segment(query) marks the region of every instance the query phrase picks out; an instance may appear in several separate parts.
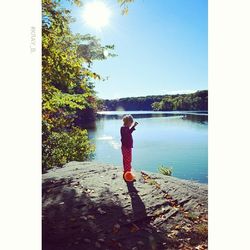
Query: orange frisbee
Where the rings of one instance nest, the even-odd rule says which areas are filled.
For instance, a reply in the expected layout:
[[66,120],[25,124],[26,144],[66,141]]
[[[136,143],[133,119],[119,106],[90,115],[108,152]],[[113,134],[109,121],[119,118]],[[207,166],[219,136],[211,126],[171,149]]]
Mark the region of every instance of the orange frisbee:
[[134,177],[130,171],[126,172],[124,175],[124,179],[129,182],[130,182],[134,180]]

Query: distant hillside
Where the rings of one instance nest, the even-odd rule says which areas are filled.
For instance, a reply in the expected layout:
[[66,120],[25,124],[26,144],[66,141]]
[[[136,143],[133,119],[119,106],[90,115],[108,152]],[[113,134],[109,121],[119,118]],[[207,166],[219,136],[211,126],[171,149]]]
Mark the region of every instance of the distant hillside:
[[102,100],[102,110],[113,111],[122,109],[125,110],[142,110],[149,111],[153,110],[158,111],[193,110],[193,111],[197,110],[201,110],[208,111],[208,90],[201,90],[203,91],[198,91],[194,93],[188,94],[164,95],[156,95],[140,97],[131,97],[109,100]]

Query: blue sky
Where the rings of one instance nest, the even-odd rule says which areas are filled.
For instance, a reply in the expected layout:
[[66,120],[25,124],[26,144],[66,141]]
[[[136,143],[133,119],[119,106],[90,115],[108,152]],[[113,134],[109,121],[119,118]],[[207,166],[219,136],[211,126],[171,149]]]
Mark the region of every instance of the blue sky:
[[[208,40],[207,33],[208,31],[207,0],[137,0],[129,6],[129,14],[126,16],[122,16],[119,6],[115,0],[103,0],[111,9],[112,13],[109,25],[105,27],[100,31],[95,30],[85,24],[82,18],[83,9],[75,8],[72,9],[72,16],[76,18],[77,22],[71,25],[73,32],[78,32],[83,34],[88,33],[95,35],[101,39],[102,44],[114,44],[117,57],[94,63],[93,69],[104,77],[109,76],[108,80],[104,82],[97,82],[96,87],[97,95],[102,98],[114,98],[163,94],[172,93],[180,93],[191,92],[197,90],[207,89],[208,81]],[[85,4],[94,0],[84,0]]]

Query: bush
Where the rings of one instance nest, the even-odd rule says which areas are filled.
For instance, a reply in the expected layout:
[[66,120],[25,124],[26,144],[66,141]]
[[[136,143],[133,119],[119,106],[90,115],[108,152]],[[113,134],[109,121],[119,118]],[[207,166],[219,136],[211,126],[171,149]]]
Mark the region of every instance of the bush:
[[162,166],[159,167],[158,170],[160,173],[165,175],[170,176],[172,175],[172,168],[168,167],[162,165]]
[[51,168],[55,166],[61,166],[72,160],[83,161],[89,159],[94,151],[94,145],[91,144],[88,138],[87,130],[82,130],[78,128],[74,128],[69,132],[52,132],[48,137],[45,143],[43,143],[42,157],[43,169],[44,170]]

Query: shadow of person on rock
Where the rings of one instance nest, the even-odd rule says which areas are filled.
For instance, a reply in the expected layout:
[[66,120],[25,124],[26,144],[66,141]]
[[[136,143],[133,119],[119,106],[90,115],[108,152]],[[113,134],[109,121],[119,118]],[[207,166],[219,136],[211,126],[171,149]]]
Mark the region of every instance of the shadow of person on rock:
[[119,196],[115,196],[113,191],[108,188],[104,188],[97,193],[88,192],[92,189],[90,184],[82,186],[75,180],[70,178],[63,178],[57,179],[54,178],[43,181],[42,237],[42,250],[96,250],[100,249],[109,250],[118,250],[122,249],[127,250],[132,249],[136,247],[140,250],[153,250],[164,249],[162,244],[168,242],[164,235],[151,225],[149,221],[151,217],[147,215],[145,205],[138,194],[138,190],[135,188],[133,183],[127,183],[128,193],[131,198],[132,212],[134,219],[131,223],[131,214],[124,210],[124,202]]
[[135,182],[126,182],[128,190],[128,194],[130,195],[132,208],[134,216],[134,219],[137,220],[146,219],[147,217],[147,215],[145,206],[140,197],[138,194],[138,190],[135,188],[134,183]]
[[131,224],[131,225],[135,225],[137,228],[134,233],[130,234],[128,239],[127,240],[127,241],[131,240],[131,246],[133,243],[142,244],[141,246],[137,245],[139,247],[136,249],[154,250],[163,249],[163,247],[162,243],[166,241],[164,237],[164,235],[159,232],[153,227],[150,225],[150,221],[152,216],[148,216],[147,214],[145,205],[142,200],[138,193],[139,192],[134,185],[134,182],[126,182],[127,187],[128,189],[128,193],[131,199],[131,204],[133,212],[133,220]]

